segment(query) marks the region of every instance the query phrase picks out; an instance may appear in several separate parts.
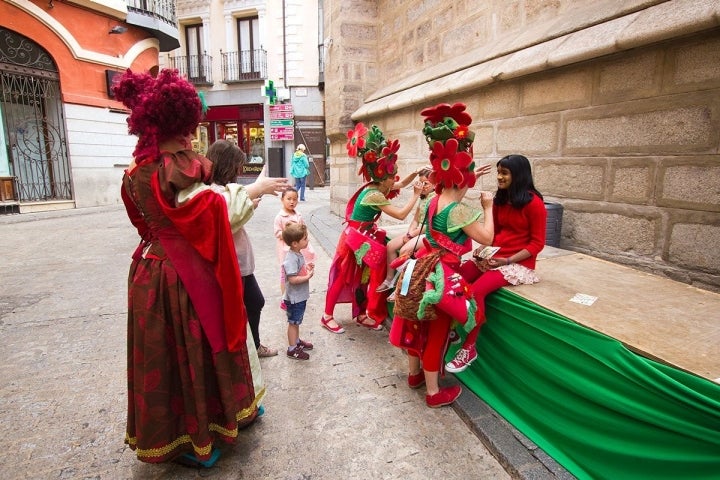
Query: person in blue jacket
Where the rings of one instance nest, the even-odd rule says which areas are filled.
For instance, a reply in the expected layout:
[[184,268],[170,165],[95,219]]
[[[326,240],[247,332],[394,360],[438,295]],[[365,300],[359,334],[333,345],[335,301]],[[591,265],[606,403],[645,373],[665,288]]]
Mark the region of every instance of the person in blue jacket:
[[293,155],[292,160],[290,174],[295,180],[295,188],[299,195],[301,201],[305,201],[305,193],[306,179],[310,171],[309,168],[309,158],[305,152],[306,148],[303,144],[299,144]]

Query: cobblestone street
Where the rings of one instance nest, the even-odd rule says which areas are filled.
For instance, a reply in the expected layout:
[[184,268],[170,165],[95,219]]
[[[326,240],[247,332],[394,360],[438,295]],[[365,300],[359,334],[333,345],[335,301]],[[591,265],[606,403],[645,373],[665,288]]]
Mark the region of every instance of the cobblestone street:
[[[237,447],[225,452],[215,468],[199,471],[172,464],[150,465],[137,461],[133,452],[123,443],[126,407],[125,372],[126,303],[126,274],[137,237],[120,206],[0,217],[0,241],[3,245],[3,290],[0,300],[0,378],[0,419],[3,455],[0,461],[5,479],[87,479],[154,478],[293,479],[383,478],[508,479],[507,473],[451,408],[427,409],[422,391],[411,390],[406,387],[404,354],[387,342],[387,331],[373,332],[349,323],[349,304],[338,307],[336,316],[347,325],[345,335],[333,335],[319,327],[330,257],[317,242],[317,273],[311,282],[311,300],[300,332],[316,345],[308,362],[291,361],[282,354],[286,341],[286,322],[279,308],[278,273],[271,223],[281,204],[275,198],[265,197],[248,227],[255,249],[257,277],[267,300],[261,323],[262,343],[281,350],[279,356],[261,359],[267,389],[265,417],[241,433]],[[314,209],[327,208],[328,189],[308,190],[308,200],[298,207],[307,220]]]

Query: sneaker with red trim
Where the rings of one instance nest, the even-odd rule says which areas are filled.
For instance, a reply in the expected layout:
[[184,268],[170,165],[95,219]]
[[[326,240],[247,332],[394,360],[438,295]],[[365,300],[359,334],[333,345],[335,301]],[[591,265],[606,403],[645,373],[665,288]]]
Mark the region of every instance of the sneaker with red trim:
[[439,392],[433,395],[426,395],[426,403],[428,407],[436,408],[452,404],[460,395],[462,392],[462,388],[458,385],[441,388]]
[[297,341],[297,345],[303,348],[303,350],[313,350],[314,347],[312,343],[310,342],[305,341],[301,339],[298,339]]
[[294,359],[301,360],[307,360],[310,358],[308,353],[306,353],[300,345],[296,345],[296,346],[292,348],[287,350],[287,356]]
[[468,347],[462,347],[457,353],[454,359],[446,364],[446,371],[453,373],[458,373],[464,371],[477,357],[476,347],[472,345]]

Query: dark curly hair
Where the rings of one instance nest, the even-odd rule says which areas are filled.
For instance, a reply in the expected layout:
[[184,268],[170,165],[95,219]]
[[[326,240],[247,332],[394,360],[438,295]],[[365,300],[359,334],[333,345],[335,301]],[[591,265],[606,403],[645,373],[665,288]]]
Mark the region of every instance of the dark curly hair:
[[156,79],[147,73],[133,73],[129,68],[113,88],[115,98],[123,103],[131,112],[127,120],[130,134],[137,135],[139,139],[133,155],[137,158],[153,157],[159,154],[158,144],[175,137],[183,137],[193,132],[201,120],[202,104],[195,87],[185,79],[180,76],[177,70],[161,70]]

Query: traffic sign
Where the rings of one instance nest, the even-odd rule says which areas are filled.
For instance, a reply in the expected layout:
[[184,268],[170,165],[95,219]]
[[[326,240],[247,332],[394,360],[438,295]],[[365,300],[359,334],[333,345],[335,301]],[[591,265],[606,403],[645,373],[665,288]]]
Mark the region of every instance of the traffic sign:
[[293,113],[291,112],[277,112],[271,111],[270,114],[270,119],[292,119],[293,117]]
[[292,127],[294,124],[294,120],[290,119],[271,119],[270,122],[270,126],[273,127]]
[[292,104],[276,104],[270,106],[270,112],[292,112],[293,108]]
[[270,137],[271,141],[273,141],[294,140],[294,135],[292,131],[289,133],[275,133],[271,132]]

